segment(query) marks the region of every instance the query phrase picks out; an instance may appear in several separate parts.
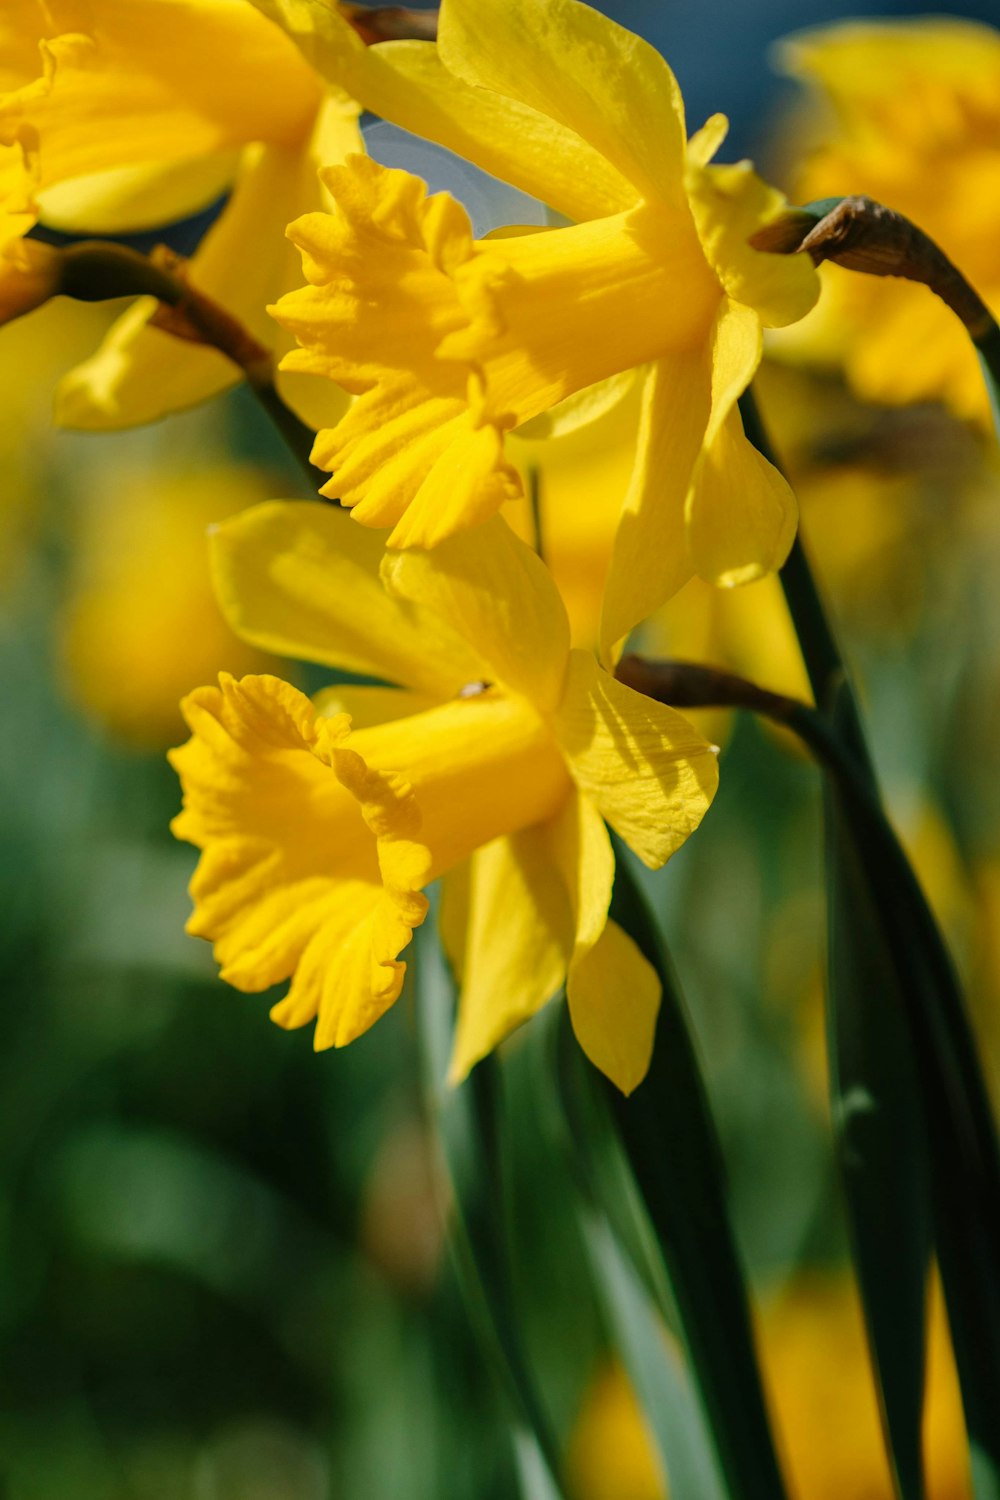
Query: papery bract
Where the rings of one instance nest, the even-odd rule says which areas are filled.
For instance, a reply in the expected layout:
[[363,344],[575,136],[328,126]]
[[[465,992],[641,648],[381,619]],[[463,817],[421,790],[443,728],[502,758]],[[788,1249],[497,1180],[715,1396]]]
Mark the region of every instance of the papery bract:
[[[802,132],[812,148],[797,172],[795,186],[799,202],[863,193],[910,218],[946,252],[995,313],[1000,310],[1000,275],[995,248],[1000,222],[1000,34],[986,25],[945,17],[850,23],[801,34],[785,43],[781,55],[788,71],[811,85],[814,98]],[[941,398],[960,415],[988,418],[988,402],[975,352],[959,320],[924,286],[905,281],[876,279],[834,266],[823,266],[824,294],[811,317],[779,340],[778,351],[816,364],[842,366],[855,390],[865,399],[893,404]]]

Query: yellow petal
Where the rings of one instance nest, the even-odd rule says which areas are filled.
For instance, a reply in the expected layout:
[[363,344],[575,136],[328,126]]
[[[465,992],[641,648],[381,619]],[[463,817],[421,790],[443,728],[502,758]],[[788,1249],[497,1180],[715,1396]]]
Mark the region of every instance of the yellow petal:
[[389,592],[437,616],[470,645],[483,665],[487,682],[498,682],[531,700],[542,712],[555,707],[562,693],[569,650],[569,625],[564,606],[544,564],[499,517],[471,532],[452,537],[431,552],[387,553],[382,572]]
[[692,561],[701,577],[724,588],[750,582],[782,567],[797,532],[798,511],[794,495],[781,473],[767,461],[745,437],[740,413],[734,406],[718,434],[703,455],[688,503],[688,544]]
[[572,945],[572,919],[568,895],[556,869],[546,829],[536,827],[491,843],[471,857],[464,900],[462,945],[464,953],[456,1031],[449,1080],[456,1084],[509,1033],[528,1019],[559,990],[566,976],[567,961]]
[[656,972],[634,942],[613,920],[609,920],[595,945],[572,971],[567,991],[572,1024],[577,1039],[591,1061],[627,1096],[640,1084],[647,1073],[654,1043],[656,1021],[661,998],[661,986]]
[[647,865],[659,868],[700,823],[712,800],[719,780],[716,753],[680,714],[628,688],[609,675],[586,652],[572,651],[566,691],[555,720],[555,730],[577,786]]
[[482,679],[488,666],[457,628],[434,612],[387,592],[378,578],[383,549],[380,537],[354,524],[346,513],[320,502],[274,502],[252,507],[220,525],[211,535],[210,552],[217,597],[230,625],[243,638],[281,654],[383,679],[440,699],[453,697],[465,684]]
[[343,87],[374,113],[413,133],[438,143],[577,221],[627,208],[635,199],[635,191],[603,157],[541,110],[472,86],[445,68],[434,45],[410,41],[391,42],[369,47],[326,0],[252,0],[257,7],[286,29],[312,66],[329,81]]
[[[268,147],[249,151],[232,197],[199,246],[190,264],[191,281],[233,314],[257,339],[280,355],[294,341],[280,332],[266,313],[268,303],[299,281],[298,258],[283,236],[288,220],[323,202],[312,153]],[[148,325],[157,304],[145,298],[137,300],[110,330],[97,354],[64,377],[57,394],[56,418],[64,426],[87,429],[118,428],[148,422],[211,397],[242,379],[240,370],[217,351],[180,340]],[[279,391],[308,422],[335,421],[347,405],[344,395],[331,384],[299,375],[279,376]],[[325,150],[328,161],[360,147],[355,109],[340,99],[326,102],[317,121],[313,148]]]
[[577,792],[567,802],[551,829],[552,851],[570,896],[573,936],[567,983],[567,1000],[574,1032],[589,1059],[627,1095],[638,1085],[648,1068],[660,991],[659,980],[629,938],[608,917],[615,870],[614,854],[602,818],[589,798]]
[[706,257],[731,298],[753,307],[767,326],[783,326],[805,316],[819,296],[819,277],[808,255],[777,255],[756,250],[748,243],[752,234],[783,212],[787,205],[784,195],[761,181],[748,162],[722,166],[702,166],[692,158],[687,171],[688,198]]
[[89,173],[139,163],[175,161],[262,140],[289,147],[307,136],[320,95],[320,84],[293,47],[248,6],[212,0],[168,5],[158,0],[88,0],[85,6],[69,0],[53,0],[47,5],[17,12],[20,33],[32,32],[41,52],[36,79],[9,93],[0,105],[0,133],[29,128],[39,138],[43,186]]
[[142,164],[113,168],[60,182],[39,193],[40,214],[46,226],[68,233],[100,237],[149,231],[192,215],[208,207],[229,191],[238,173],[239,151],[229,151],[163,164]]
[[754,309],[727,298],[723,301],[715,327],[712,351],[712,408],[703,449],[686,502],[688,551],[693,569],[708,581],[727,587],[748,582],[782,566],[791,545],[797,522],[797,505],[786,480],[746,439],[736,401],[751,381],[762,352],[760,320]]
[[184,810],[173,822],[174,833],[204,850],[190,890],[196,906],[188,930],[213,940],[223,977],[241,989],[257,991],[295,973],[292,989],[273,1014],[281,1024],[301,1025],[318,1014],[316,1046],[341,1045],[366,1030],[399,994],[404,966],[397,956],[427,912],[421,889],[430,876],[430,855],[419,839],[419,814],[411,787],[396,773],[373,769],[347,744],[347,719],[318,721],[308,699],[287,684],[266,676],[234,680],[223,673],[219,688],[200,688],[183,703],[193,738],[170,756],[184,786]]
[[637,197],[681,201],[685,138],[683,105],[675,78],[663,58],[642,39],[576,0],[450,0],[442,9],[438,46],[445,65],[460,78],[533,108],[584,140],[634,187]]
[[704,167],[710,162],[726,139],[729,129],[729,119],[722,113],[714,113],[704,125],[689,138],[687,146],[688,161]]
[[710,373],[705,352],[699,351],[658,361],[648,375],[632,473],[614,540],[601,618],[601,653],[605,663],[612,663],[622,642],[635,625],[650,616],[687,581],[693,570],[688,553],[684,507],[694,468],[699,457],[710,412]]

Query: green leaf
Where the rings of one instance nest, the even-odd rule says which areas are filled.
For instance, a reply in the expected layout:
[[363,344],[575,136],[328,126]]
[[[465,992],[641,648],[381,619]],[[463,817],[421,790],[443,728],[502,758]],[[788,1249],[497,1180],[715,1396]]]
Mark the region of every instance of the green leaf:
[[[1000,1153],[992,1108],[957,978],[939,930],[908,861],[882,808],[866,771],[832,745],[827,763],[835,767],[838,813],[853,849],[855,885],[864,884],[878,934],[896,974],[894,990],[904,1004],[910,1044],[917,1068],[929,1173],[934,1239],[961,1388],[977,1500],[1000,1500],[1000,1423],[997,1419],[1000,1361]],[[828,736],[821,723],[801,726],[808,740],[814,727]],[[817,719],[808,710],[799,719]]]
[[925,1493],[921,1441],[925,1362],[926,1289],[931,1247],[930,1188],[918,1070],[897,969],[872,898],[871,890],[835,787],[827,792],[828,986],[827,1020],[832,1117],[854,1256],[889,1455],[897,1491],[906,1500],[919,1500]]
[[[447,1081],[455,1002],[454,987],[434,932],[422,927],[416,935],[413,969],[425,1097],[429,1114],[435,1126],[452,1192],[449,1240],[472,1323],[508,1397],[514,1418],[515,1453],[525,1500],[562,1500],[560,1454],[526,1356],[511,1291],[500,1140],[499,1099],[494,1058],[485,1059],[462,1086],[452,1088]],[[544,1474],[549,1484],[546,1490],[538,1474]]]
[[[564,1005],[535,1021],[531,1036],[536,1048],[535,1089],[550,1134],[567,1160],[578,1187],[578,1220],[603,1318],[642,1408],[668,1480],[671,1500],[722,1500],[726,1493],[718,1468],[705,1415],[682,1362],[678,1319],[663,1261],[602,1089],[578,1045]],[[550,1093],[554,1071],[559,1078],[561,1109]],[[668,1330],[675,1330],[675,1350],[668,1344]]]
[[606,1093],[666,1266],[691,1364],[711,1426],[722,1471],[733,1500],[779,1500],[785,1492],[772,1438],[755,1350],[746,1288],[728,1211],[721,1155],[683,1005],[656,927],[630,869],[627,856],[619,844],[612,913],[658,971],[663,993],[650,1075],[627,1101],[609,1084]]

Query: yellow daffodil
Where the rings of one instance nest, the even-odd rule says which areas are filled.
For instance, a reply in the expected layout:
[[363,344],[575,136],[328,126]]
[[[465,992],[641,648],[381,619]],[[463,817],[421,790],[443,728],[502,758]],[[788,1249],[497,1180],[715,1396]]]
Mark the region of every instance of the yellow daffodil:
[[[786,43],[782,55],[788,70],[812,86],[812,120],[807,114],[804,128],[814,147],[794,179],[798,202],[865,193],[909,217],[937,242],[996,313],[1000,311],[1000,273],[995,250],[1000,221],[1000,33],[987,26],[955,18],[920,18],[900,21],[855,22],[803,34]],[[824,293],[814,314],[778,344],[790,354],[841,364],[859,395],[891,404],[942,398],[960,415],[988,417],[988,406],[976,355],[960,322],[926,287],[909,282],[870,278],[835,266],[823,267]]]
[[291,988],[271,1013],[285,1027],[317,1021],[315,1047],[345,1044],[366,1030],[398,997],[405,967],[398,957],[427,911],[426,885],[444,875],[442,932],[462,983],[452,1070],[456,1080],[566,984],[572,1024],[587,1055],[625,1091],[646,1072],[659,996],[658,979],[629,937],[607,917],[615,866],[605,819],[649,866],[661,866],[700,822],[717,786],[716,755],[683,718],[618,684],[588,653],[570,649],[566,613],[544,565],[498,518],[435,549],[383,556],[380,538],[320,503],[271,503],[224,523],[212,541],[217,591],[233,628],[255,645],[395,684],[330,689],[314,703],[275,677],[225,678],[190,695],[183,706],[193,737],[172,756],[186,795],[174,832],[204,850],[193,883],[192,932],[212,939],[225,980],[255,992],[291,977]]
[[[319,433],[314,459],[333,474],[329,486],[365,525],[391,528],[390,546],[429,546],[491,514],[520,489],[503,436],[595,383],[637,366],[649,366],[638,453],[612,560],[602,635],[606,653],[695,571],[722,585],[747,581],[781,565],[794,533],[795,507],[788,487],[745,439],[735,403],[760,361],[762,326],[792,322],[811,307],[819,282],[805,258],[764,255],[747,244],[753,231],[782,209],[783,201],[747,165],[710,166],[727,128],[719,115],[688,142],[679,90],[666,63],[647,43],[575,0],[443,0],[436,67],[451,77],[448,105],[461,95],[471,159],[579,221],[565,228],[501,234],[475,242],[464,210],[445,195],[428,196],[419,180],[355,156],[321,174],[338,213],[307,215],[288,230],[302,251],[308,287],[281,299],[274,314],[303,347],[286,358],[286,368],[326,375],[360,397],[339,426]],[[386,116],[454,146],[451,111],[385,85],[379,107]],[[270,2],[294,32],[306,14],[318,67],[337,64],[315,44],[317,5]],[[487,119],[495,139],[481,149]]]
[[[0,245],[29,228],[39,214],[54,227],[95,235],[155,228],[206,206],[228,189],[232,195],[194,257],[191,277],[271,347],[284,348],[264,310],[266,302],[295,282],[294,254],[283,242],[287,219],[325,203],[315,167],[359,148],[358,107],[334,86],[326,86],[281,32],[243,0],[11,0],[0,18]],[[76,427],[117,427],[150,420],[232,385],[240,373],[217,351],[176,340],[148,325],[155,304],[142,298],[117,322],[97,355],[65,379],[57,404],[61,422]],[[314,381],[293,380],[283,391],[313,421],[333,419],[344,406]]]

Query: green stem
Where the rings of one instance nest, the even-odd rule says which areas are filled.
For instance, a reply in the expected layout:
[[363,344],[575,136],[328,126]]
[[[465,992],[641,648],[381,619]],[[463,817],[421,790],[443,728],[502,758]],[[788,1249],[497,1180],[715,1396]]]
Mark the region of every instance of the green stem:
[[756,1354],[747,1291],[729,1213],[721,1153],[684,1007],[653,916],[630,870],[624,851],[618,848],[611,913],[657,971],[663,994],[649,1076],[628,1100],[609,1084],[606,1094],[666,1265],[680,1320],[732,1500],[783,1500],[785,1490],[774,1447]]
[[1000,327],[992,318],[984,332],[973,340],[981,365],[990,403],[991,412],[996,433],[1000,438]]
[[[1000,1152],[992,1107],[957,977],[937,924],[886,817],[849,678],[801,546],[782,580],[816,698],[817,714],[800,710],[796,726],[821,746],[827,765],[834,765],[859,869],[866,875],[873,910],[899,981],[910,1036],[919,1067],[922,1110],[929,1152],[935,1240],[958,1366],[978,1496],[1000,1497],[1000,1428],[996,1420],[1000,1368]],[[771,462],[775,460],[749,391],[741,403],[749,436]],[[979,348],[990,382],[1000,367],[1000,334],[992,324],[980,337]],[[871,1003],[891,1004],[888,996],[875,993]]]
[[452,1191],[449,1240],[470,1318],[514,1416],[522,1461],[528,1449],[535,1450],[535,1465],[546,1469],[552,1494],[562,1497],[560,1449],[533,1376],[514,1302],[509,1262],[499,1086],[495,1058],[484,1059],[464,1084],[453,1088],[447,1081],[455,1001],[454,988],[440,949],[432,943],[427,928],[419,929],[413,970],[417,1012],[421,1075],[427,1113],[435,1128]]
[[[306,479],[311,495],[320,500],[328,499],[317,494],[320,487],[329,480],[329,474],[313,464],[311,458],[315,434],[283,401],[271,377],[256,377],[247,373],[247,384],[258,404],[267,416]],[[339,500],[328,500],[331,505],[340,505]]]

